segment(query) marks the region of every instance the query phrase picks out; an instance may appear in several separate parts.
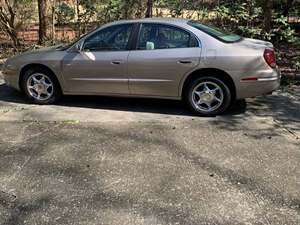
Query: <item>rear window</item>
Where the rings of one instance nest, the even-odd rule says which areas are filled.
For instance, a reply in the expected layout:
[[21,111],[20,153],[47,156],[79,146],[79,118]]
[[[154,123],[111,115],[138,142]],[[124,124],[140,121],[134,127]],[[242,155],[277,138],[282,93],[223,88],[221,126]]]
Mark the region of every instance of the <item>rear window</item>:
[[189,25],[208,34],[213,37],[223,42],[230,43],[237,42],[241,40],[242,38],[241,36],[227,32],[215,27],[206,25],[192,20],[193,21],[189,21],[188,24]]

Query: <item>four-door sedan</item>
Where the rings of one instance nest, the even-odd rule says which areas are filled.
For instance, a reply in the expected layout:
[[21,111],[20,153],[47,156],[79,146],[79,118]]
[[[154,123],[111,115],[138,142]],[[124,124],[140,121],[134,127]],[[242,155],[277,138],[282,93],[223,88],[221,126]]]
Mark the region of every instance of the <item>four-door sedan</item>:
[[25,93],[29,99],[38,104],[51,104],[58,100],[62,94],[69,95],[92,95],[125,96],[176,99],[183,99],[193,111],[200,115],[215,115],[224,112],[234,100],[247,98],[269,93],[278,88],[280,84],[280,76],[277,69],[273,47],[271,43],[253,39],[243,38],[191,20],[173,19],[141,19],[139,20],[119,21],[105,25],[86,35],[79,40],[69,45],[44,49],[32,52],[28,52],[7,60],[4,66],[3,74],[7,84]]

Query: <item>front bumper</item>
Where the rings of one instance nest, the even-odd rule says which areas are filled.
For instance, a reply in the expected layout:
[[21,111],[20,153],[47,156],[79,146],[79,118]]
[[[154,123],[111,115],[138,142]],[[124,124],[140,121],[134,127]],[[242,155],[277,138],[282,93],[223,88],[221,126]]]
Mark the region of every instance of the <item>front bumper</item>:
[[17,69],[12,66],[8,65],[4,65],[2,73],[4,80],[6,84],[7,85],[14,88],[18,90],[20,90],[19,83],[19,74]]

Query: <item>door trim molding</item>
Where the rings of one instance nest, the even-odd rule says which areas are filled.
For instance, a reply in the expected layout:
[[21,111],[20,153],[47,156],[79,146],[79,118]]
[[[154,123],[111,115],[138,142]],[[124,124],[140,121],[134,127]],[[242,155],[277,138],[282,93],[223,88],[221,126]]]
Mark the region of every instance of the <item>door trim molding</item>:
[[128,79],[122,79],[116,78],[118,79],[108,78],[73,78],[70,80],[77,81],[92,81],[107,82],[128,82]]
[[174,82],[173,80],[161,79],[129,79],[129,82]]

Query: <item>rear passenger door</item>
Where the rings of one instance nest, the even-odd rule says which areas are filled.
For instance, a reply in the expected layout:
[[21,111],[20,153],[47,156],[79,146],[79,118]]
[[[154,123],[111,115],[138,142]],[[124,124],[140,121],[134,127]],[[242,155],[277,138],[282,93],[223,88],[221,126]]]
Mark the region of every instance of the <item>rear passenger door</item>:
[[180,81],[185,74],[191,71],[199,64],[201,52],[200,44],[193,34],[183,29],[173,26],[164,24],[144,23],[140,26],[139,34],[137,41],[136,48],[129,53],[128,64],[129,88],[131,94],[138,95],[155,96],[174,97],[178,96],[179,85]]

